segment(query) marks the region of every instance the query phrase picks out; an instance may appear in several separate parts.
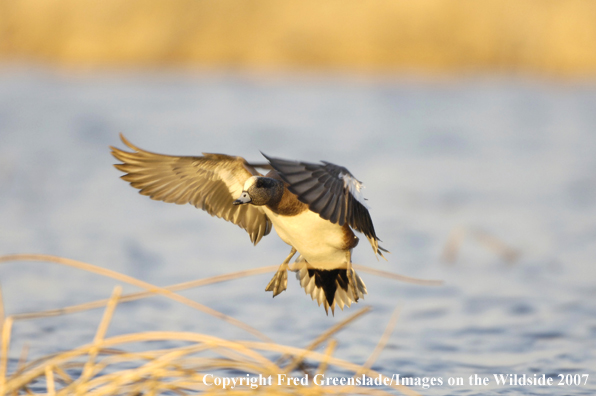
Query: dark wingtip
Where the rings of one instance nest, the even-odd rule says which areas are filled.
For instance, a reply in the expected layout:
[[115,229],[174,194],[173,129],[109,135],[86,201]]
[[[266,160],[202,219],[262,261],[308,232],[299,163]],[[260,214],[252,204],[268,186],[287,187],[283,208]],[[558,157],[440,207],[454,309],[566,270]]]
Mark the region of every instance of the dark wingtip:
[[269,161],[271,161],[271,157],[270,157],[261,151],[259,150],[260,153]]
[[385,261],[389,261],[388,260],[384,255],[383,252],[391,254],[391,252],[384,248],[379,245],[377,247],[378,249],[377,254],[382,257]]

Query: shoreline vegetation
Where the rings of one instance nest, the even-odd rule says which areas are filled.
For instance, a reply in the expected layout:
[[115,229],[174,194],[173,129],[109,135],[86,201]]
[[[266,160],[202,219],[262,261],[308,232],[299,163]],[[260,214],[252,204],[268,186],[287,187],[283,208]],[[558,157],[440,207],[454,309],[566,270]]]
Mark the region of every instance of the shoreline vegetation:
[[[79,261],[54,256],[33,254],[0,256],[0,264],[15,261],[35,261],[57,264],[111,278],[120,282],[138,287],[144,291],[123,295],[120,285],[115,288],[110,298],[53,310],[4,316],[0,289],[0,395],[37,394],[55,395],[60,394],[129,395],[169,393],[182,395],[199,392],[206,394],[232,393],[237,395],[252,394],[255,389],[254,379],[298,376],[305,378],[318,376],[322,378],[330,367],[345,371],[355,382],[334,386],[320,386],[310,381],[306,386],[298,381],[280,385],[270,381],[260,391],[264,394],[280,395],[285,394],[327,395],[338,394],[391,395],[390,388],[406,395],[420,395],[416,391],[398,383],[389,382],[392,377],[386,377],[371,368],[388,342],[399,316],[399,308],[394,311],[382,336],[364,364],[358,365],[332,356],[337,346],[336,334],[354,321],[370,311],[370,307],[353,309],[353,313],[330,327],[303,348],[277,344],[255,328],[176,293],[181,290],[274,271],[278,266],[270,266],[207,278],[164,287],[156,286],[126,275]],[[119,304],[158,295],[191,307],[244,330],[259,341],[236,340],[232,341],[200,333],[172,331],[148,331],[107,337],[112,317]],[[9,360],[15,361],[17,352],[10,349],[13,325],[17,321],[64,315],[104,307],[103,316],[90,343],[77,347],[54,347],[58,351],[47,356],[27,356],[27,349],[22,350],[16,367],[9,367]],[[410,278],[373,269],[373,274],[420,285],[439,285],[443,282]],[[365,376],[387,385],[384,390],[377,387],[363,387],[354,385]],[[241,377],[243,382],[231,387],[222,378]],[[156,341],[185,346],[155,349]],[[368,267],[358,266],[361,271]]]
[[262,70],[336,70],[372,73],[408,73],[432,75],[491,72],[581,78],[596,76],[596,2],[589,0],[416,0],[324,0],[168,0],[96,0],[81,2],[77,0],[0,0],[0,62],[39,62],[78,68],[119,67],[190,67]]

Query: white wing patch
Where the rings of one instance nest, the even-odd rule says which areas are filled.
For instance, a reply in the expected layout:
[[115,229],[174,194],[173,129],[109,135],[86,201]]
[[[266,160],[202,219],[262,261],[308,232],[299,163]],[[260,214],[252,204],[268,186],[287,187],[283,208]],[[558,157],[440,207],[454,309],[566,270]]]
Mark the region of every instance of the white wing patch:
[[367,201],[364,197],[362,191],[365,187],[361,182],[347,174],[339,173],[339,177],[343,179],[344,187],[348,189],[348,190],[357,201],[363,205],[366,209],[370,209],[367,203]]
[[244,184],[243,189],[243,191],[248,191],[249,188],[256,183],[258,177],[257,176],[253,176],[249,178],[248,178]]

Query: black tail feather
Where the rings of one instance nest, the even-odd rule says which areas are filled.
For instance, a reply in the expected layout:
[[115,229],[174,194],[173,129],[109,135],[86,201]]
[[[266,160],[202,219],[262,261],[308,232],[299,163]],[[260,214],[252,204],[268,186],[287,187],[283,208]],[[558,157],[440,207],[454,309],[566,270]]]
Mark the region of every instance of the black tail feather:
[[338,269],[328,270],[311,268],[307,268],[305,261],[302,267],[296,269],[297,277],[306,293],[311,295],[312,299],[317,301],[320,306],[322,303],[328,315],[328,311],[329,307],[334,315],[335,304],[343,310],[344,306],[350,306],[352,302],[356,302],[367,293],[366,287],[360,277],[354,273],[354,277],[349,276],[347,269]]

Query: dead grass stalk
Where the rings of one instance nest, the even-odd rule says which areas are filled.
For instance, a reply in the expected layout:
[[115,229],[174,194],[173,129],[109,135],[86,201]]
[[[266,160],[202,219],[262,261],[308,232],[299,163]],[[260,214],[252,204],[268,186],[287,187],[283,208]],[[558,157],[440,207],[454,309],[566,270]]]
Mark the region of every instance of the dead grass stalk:
[[[379,395],[391,394],[386,390],[372,387],[299,385],[279,386],[273,380],[271,385],[254,387],[246,378],[277,378],[278,374],[289,374],[304,366],[315,367],[314,372],[324,374],[331,367],[361,375],[377,377],[382,374],[370,369],[386,344],[398,318],[398,310],[395,311],[378,345],[364,365],[358,365],[332,356],[338,342],[331,337],[371,310],[367,307],[361,309],[322,333],[305,348],[300,348],[277,344],[249,325],[179,295],[175,291],[276,270],[277,265],[164,287],[156,286],[119,273],[78,261],[58,257],[41,255],[0,256],[0,262],[32,260],[56,263],[102,275],[145,289],[144,292],[122,295],[121,287],[116,287],[110,298],[50,311],[5,316],[0,308],[1,343],[0,374],[0,396],[25,394],[70,395],[148,395],[169,394],[184,395],[199,392],[209,395],[224,393],[228,395],[245,395],[257,391],[266,395],[300,394],[305,395],[354,394]],[[187,305],[241,328],[260,339],[260,341],[232,341],[200,333],[165,331],[142,332],[106,337],[113,315],[119,304],[152,296],[157,294]],[[27,347],[23,348],[15,372],[8,373],[8,357],[10,353],[11,333],[15,320],[28,320],[42,317],[61,315],[97,308],[105,305],[103,316],[91,343],[26,362]],[[233,376],[244,379],[243,384],[216,384],[212,381],[217,375],[227,379]],[[398,384],[390,387],[408,395],[419,395],[414,391]],[[150,349],[156,340],[166,345],[188,343],[184,346]],[[142,346],[141,351],[131,351],[132,344],[137,349]],[[323,345],[324,352],[315,351]],[[0,307],[3,301],[0,293]],[[238,371],[246,374],[238,376]]]

